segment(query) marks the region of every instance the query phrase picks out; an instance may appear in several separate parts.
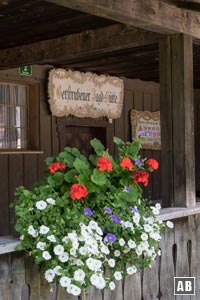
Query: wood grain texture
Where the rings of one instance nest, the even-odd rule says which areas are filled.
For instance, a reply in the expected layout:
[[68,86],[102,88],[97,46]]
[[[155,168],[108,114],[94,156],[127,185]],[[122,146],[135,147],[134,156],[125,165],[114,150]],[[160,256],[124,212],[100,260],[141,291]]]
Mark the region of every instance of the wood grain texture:
[[172,101],[171,66],[171,45],[170,38],[166,37],[165,39],[160,40],[159,47],[160,74],[160,103],[161,125],[161,150],[162,172],[162,178],[165,180],[162,183],[162,197],[163,207],[168,207],[173,205],[174,201],[174,193],[173,170],[173,145],[172,120]]
[[74,1],[66,0],[46,0],[49,2],[54,3],[60,5],[64,7],[68,7],[92,14],[99,16],[105,17],[116,21],[143,28],[148,28],[148,30],[156,31],[162,33],[174,33],[179,32],[191,35],[198,38],[200,37],[199,29],[199,21],[194,12],[189,12],[184,15],[182,9],[177,7],[169,2],[158,2],[154,0],[149,0],[148,2],[144,0],[137,1],[131,0],[126,1],[126,5],[125,6],[121,0],[96,1],[94,0],[78,0]]
[[[172,89],[173,111],[173,147],[174,169],[174,200],[175,206],[194,206],[196,201],[195,196],[195,180],[194,137],[194,121],[193,98],[193,66],[192,45],[192,41],[191,37],[183,35],[174,35],[171,39],[171,45],[172,57],[171,61],[172,65]],[[188,152],[190,158],[188,160]]]
[[31,44],[13,48],[9,48],[4,50],[0,50],[0,69],[4,69],[27,64],[36,64],[42,61],[44,63],[51,64],[65,60],[69,60],[76,58],[85,58],[96,54],[98,55],[102,53],[106,54],[112,51],[117,50],[131,48],[135,46],[153,44],[159,39],[160,35],[156,33],[146,31],[141,29],[133,28],[131,29],[125,25],[119,24],[106,27],[73,34]]
[[141,299],[142,295],[142,271],[138,271],[137,273],[131,276],[126,276],[124,280],[124,300],[136,300]]

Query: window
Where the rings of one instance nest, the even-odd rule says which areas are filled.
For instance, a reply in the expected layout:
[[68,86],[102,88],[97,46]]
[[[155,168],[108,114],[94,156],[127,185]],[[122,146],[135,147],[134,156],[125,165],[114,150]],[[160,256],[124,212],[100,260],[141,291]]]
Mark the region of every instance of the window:
[[20,84],[6,83],[0,82],[0,149],[26,149],[28,144],[28,114],[29,92],[29,86]]

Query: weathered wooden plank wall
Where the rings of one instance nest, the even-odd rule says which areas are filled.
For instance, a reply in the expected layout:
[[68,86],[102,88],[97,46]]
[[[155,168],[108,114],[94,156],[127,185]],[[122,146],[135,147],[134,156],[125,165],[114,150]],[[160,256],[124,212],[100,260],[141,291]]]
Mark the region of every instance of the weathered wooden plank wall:
[[[124,281],[117,282],[117,289],[113,292],[106,290],[102,292],[91,287],[87,293],[87,300],[110,300],[114,299],[121,300],[179,300],[186,299],[182,296],[174,296],[173,293],[174,276],[192,276],[196,277],[196,295],[191,298],[193,300],[198,300],[200,297],[200,270],[199,266],[200,258],[200,254],[199,250],[200,244],[200,215],[196,215],[187,217],[174,221],[174,229],[168,229],[164,235],[159,247],[160,247],[163,254],[152,263],[152,267],[131,276],[127,276]],[[17,252],[12,254],[0,255],[0,300],[54,300],[64,300],[68,299],[78,300],[78,298],[67,295],[63,288],[57,288],[55,284],[51,285],[46,284],[42,273],[37,266],[35,266],[31,258],[25,256],[23,252]],[[187,299],[190,300],[190,295]]]

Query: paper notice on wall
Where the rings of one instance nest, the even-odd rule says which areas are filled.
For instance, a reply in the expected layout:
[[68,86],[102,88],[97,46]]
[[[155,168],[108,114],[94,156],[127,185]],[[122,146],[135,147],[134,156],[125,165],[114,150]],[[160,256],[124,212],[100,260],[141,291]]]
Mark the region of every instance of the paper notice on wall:
[[159,111],[155,112],[143,111],[132,110],[131,113],[131,118],[132,136],[133,138],[139,135],[140,132],[146,132],[147,134],[142,144],[142,148],[144,149],[159,150],[161,149],[161,138],[160,117],[160,113]]

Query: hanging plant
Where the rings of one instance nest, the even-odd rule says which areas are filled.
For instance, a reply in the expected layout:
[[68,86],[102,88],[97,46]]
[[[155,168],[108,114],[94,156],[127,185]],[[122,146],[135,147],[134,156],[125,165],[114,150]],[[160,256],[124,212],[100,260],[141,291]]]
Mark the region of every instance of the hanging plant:
[[[114,291],[116,280],[121,280],[124,276],[134,274],[140,269],[149,267],[151,263],[160,252],[157,246],[161,239],[161,233],[165,228],[165,224],[157,218],[160,208],[160,203],[149,207],[147,201],[142,198],[142,188],[148,186],[149,174],[158,168],[158,162],[154,159],[142,159],[139,153],[143,137],[139,136],[131,142],[125,142],[118,138],[114,138],[114,142],[117,146],[119,155],[116,160],[111,156],[100,141],[96,139],[90,140],[95,153],[88,159],[75,148],[67,147],[56,157],[50,157],[45,160],[48,167],[46,174],[46,183],[37,185],[30,191],[22,187],[17,188],[16,194],[18,197],[14,204],[17,219],[16,224],[16,230],[21,234],[19,250],[24,249],[35,258],[36,263],[43,265],[45,278],[50,283],[56,281],[69,293],[77,296],[91,285],[99,289],[109,288]],[[105,268],[111,272],[104,273]],[[125,264],[129,266],[124,269]],[[169,221],[168,225],[173,226]]]

